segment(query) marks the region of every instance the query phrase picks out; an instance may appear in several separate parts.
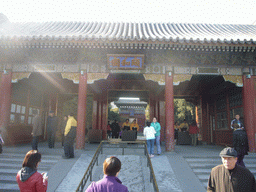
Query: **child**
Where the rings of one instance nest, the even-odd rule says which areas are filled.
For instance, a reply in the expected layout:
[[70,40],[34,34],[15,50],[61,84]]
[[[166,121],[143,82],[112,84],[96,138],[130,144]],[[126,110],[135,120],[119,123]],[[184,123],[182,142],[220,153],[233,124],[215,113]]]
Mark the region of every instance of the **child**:
[[1,135],[1,129],[0,131],[0,153],[2,153],[2,146],[4,143],[4,142]]
[[150,126],[151,124],[150,122],[146,122],[147,127],[144,128],[143,133],[146,137],[147,142],[147,146],[149,154],[150,157],[154,157],[154,148],[155,136],[156,132],[154,128]]

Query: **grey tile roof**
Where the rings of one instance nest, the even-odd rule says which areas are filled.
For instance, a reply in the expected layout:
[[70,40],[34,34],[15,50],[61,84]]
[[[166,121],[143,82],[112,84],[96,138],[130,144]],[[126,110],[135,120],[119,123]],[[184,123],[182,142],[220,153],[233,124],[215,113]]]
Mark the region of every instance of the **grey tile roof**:
[[19,23],[4,22],[0,24],[0,40],[16,38],[24,40],[70,40],[100,40],[133,41],[139,42],[142,41],[161,41],[166,43],[170,42],[187,43],[210,43],[243,44],[256,44],[256,25],[250,25],[216,24],[209,24],[165,23],[116,23],[94,22],[45,22],[39,23],[35,22]]

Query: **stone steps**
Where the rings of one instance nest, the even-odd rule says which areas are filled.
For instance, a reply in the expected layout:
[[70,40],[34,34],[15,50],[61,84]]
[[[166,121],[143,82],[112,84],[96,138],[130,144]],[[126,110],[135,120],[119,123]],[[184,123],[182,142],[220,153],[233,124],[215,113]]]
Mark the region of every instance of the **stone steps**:
[[[21,169],[23,160],[24,160],[25,155],[23,154],[11,153],[5,152],[4,154],[0,154],[0,191],[9,192],[18,192],[19,190],[18,183],[17,185],[16,178],[17,172]],[[38,172],[42,173],[43,172],[48,172],[51,168],[54,165],[58,162],[59,156],[49,155],[44,155],[42,160],[39,164],[38,168]]]

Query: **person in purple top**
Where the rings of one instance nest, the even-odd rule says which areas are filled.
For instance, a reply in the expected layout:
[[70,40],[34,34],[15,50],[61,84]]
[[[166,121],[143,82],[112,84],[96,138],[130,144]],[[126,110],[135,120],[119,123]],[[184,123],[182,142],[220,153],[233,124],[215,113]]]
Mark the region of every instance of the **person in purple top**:
[[120,171],[121,167],[121,161],[117,158],[113,156],[110,157],[105,159],[104,163],[103,164],[103,169],[104,175],[103,179],[100,180],[96,182],[92,182],[86,190],[85,192],[128,192],[128,188],[126,186],[122,185],[122,183],[117,177]]

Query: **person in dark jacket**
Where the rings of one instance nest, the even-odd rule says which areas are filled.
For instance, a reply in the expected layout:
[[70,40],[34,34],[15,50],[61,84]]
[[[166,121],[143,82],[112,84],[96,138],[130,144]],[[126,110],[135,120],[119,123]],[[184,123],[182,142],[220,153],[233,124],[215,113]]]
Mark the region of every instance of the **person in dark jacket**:
[[62,146],[64,146],[64,142],[65,138],[64,134],[66,125],[67,123],[68,117],[69,116],[65,115],[64,114],[63,119],[61,123],[61,127],[60,125],[61,132]]
[[47,134],[48,144],[49,148],[54,148],[55,140],[55,135],[57,128],[58,124],[58,120],[57,116],[54,115],[54,111],[50,111],[49,114],[48,118],[47,119]]
[[255,179],[253,174],[246,168],[236,164],[237,160],[237,153],[235,149],[233,148],[227,147],[229,148],[224,148],[220,153],[220,155],[222,159],[223,164],[217,166],[212,169],[208,182],[207,191],[210,192],[255,192],[256,188]]
[[112,136],[112,138],[118,138],[119,137],[120,127],[116,120],[111,124]]
[[41,121],[41,117],[39,115],[37,110],[33,110],[32,112],[34,116],[32,122],[33,127],[31,135],[33,136],[32,143],[32,150],[36,150],[38,149],[39,135],[40,137],[43,133]]
[[96,182],[92,182],[90,186],[87,188],[85,192],[128,192],[128,188],[122,184],[122,183],[117,177],[121,169],[121,163],[119,159],[113,156],[112,156],[104,160],[103,164],[104,178]]
[[47,192],[48,178],[45,173],[40,174],[37,170],[38,165],[41,160],[41,154],[36,150],[30,150],[26,155],[25,157],[22,165],[22,169],[17,173],[16,180],[20,189],[20,192]]
[[245,167],[245,165],[243,161],[245,155],[248,155],[249,148],[247,134],[245,130],[246,129],[239,129],[239,125],[237,124],[236,124],[231,125],[234,127],[233,138],[233,146],[234,148],[237,152],[238,153],[237,158],[238,158],[237,163],[239,165]]
[[111,129],[110,121],[108,121],[107,128],[107,137],[110,138],[112,134]]

